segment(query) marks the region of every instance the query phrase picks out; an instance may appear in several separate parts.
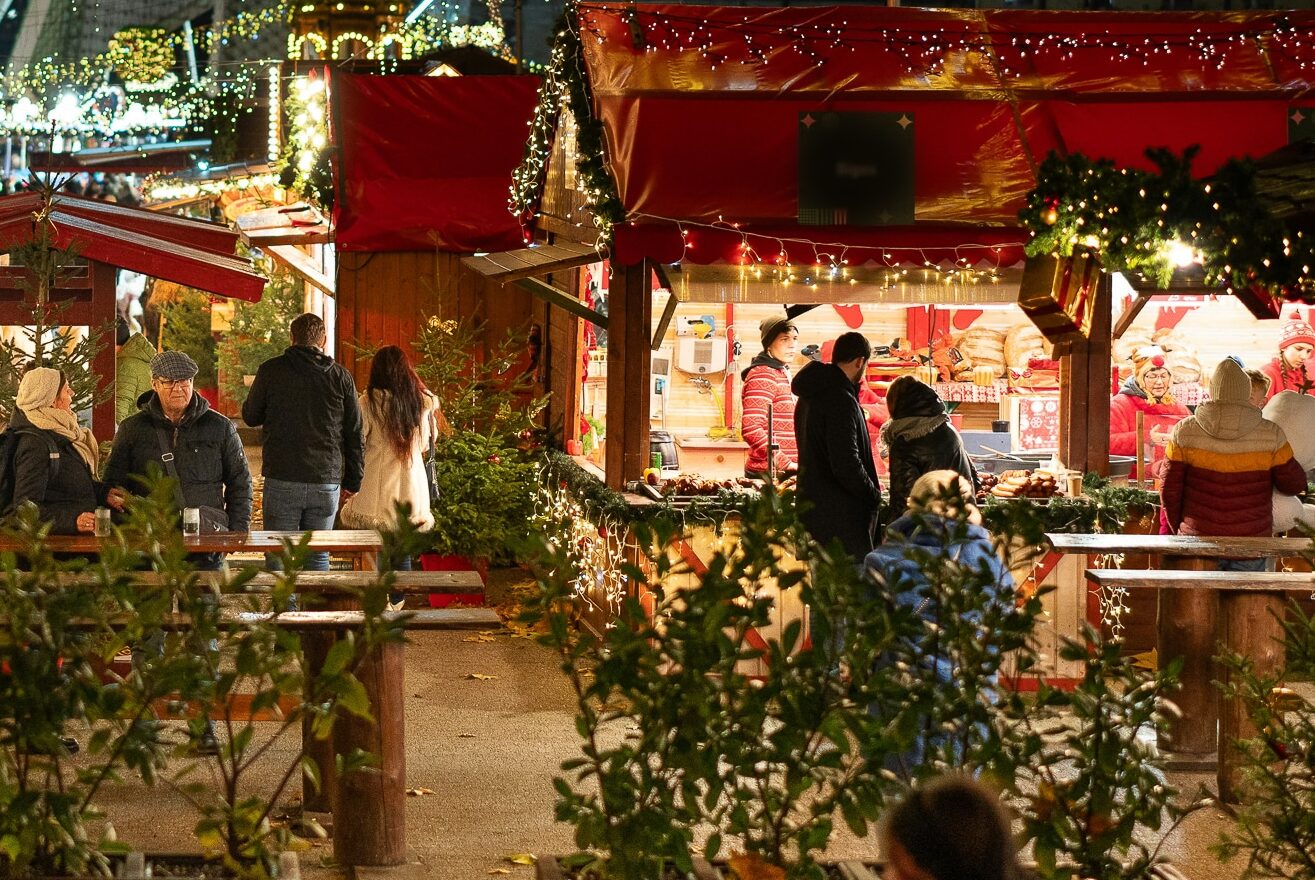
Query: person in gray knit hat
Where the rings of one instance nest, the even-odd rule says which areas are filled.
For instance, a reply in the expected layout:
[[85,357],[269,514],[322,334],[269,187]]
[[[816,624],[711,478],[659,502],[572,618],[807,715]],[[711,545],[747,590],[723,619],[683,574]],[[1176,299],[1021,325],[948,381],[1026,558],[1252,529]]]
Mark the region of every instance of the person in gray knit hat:
[[[176,480],[175,505],[180,508],[200,508],[203,530],[248,532],[252,506],[252,482],[242,444],[233,421],[210,409],[208,402],[192,387],[198,366],[186,353],[165,350],[151,360],[152,390],[141,397],[138,412],[121,422],[106,469],[105,481],[111,486],[135,493],[147,491],[150,473],[163,472]],[[218,754],[218,744],[212,724],[207,726],[195,743],[198,754]],[[221,554],[190,554],[191,561],[200,570],[219,570],[222,561]],[[145,644],[138,651],[158,651],[161,645]]]

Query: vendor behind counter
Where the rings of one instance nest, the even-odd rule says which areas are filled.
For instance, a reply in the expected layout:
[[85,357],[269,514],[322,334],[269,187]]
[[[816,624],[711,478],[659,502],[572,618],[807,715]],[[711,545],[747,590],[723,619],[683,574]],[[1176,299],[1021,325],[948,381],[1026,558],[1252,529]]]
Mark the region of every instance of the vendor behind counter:
[[[1136,456],[1139,439],[1137,432],[1137,413],[1143,413],[1144,440],[1151,446],[1151,474],[1156,473],[1155,465],[1163,460],[1166,445],[1173,427],[1191,413],[1172,396],[1172,375],[1166,363],[1165,353],[1157,346],[1140,348],[1133,357],[1134,371],[1111,400],[1110,419],[1110,455]],[[1133,478],[1140,479],[1143,475],[1136,472],[1134,465]]]

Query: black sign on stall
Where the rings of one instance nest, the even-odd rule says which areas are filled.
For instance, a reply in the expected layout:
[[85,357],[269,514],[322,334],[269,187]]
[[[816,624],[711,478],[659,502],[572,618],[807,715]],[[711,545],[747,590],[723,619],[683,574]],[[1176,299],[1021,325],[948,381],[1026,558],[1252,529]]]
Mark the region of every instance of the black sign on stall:
[[910,112],[807,112],[799,114],[798,219],[802,225],[839,225],[872,226],[906,225],[914,223],[914,114]]

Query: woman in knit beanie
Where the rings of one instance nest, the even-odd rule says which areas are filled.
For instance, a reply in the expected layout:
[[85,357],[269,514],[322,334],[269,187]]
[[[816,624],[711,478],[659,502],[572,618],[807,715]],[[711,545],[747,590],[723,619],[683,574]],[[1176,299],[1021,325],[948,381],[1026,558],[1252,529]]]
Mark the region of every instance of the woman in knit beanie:
[[772,426],[771,439],[777,447],[775,454],[775,470],[778,477],[790,475],[797,469],[797,447],[794,429],[794,398],[791,390],[790,363],[794,360],[798,346],[798,330],[786,316],[772,316],[760,322],[760,335],[763,349],[742,373],[742,438],[750,447],[744,470],[747,477],[760,479],[766,476],[769,464],[768,425]]
[[1294,317],[1283,324],[1278,345],[1279,355],[1259,369],[1270,378],[1269,399],[1283,391],[1293,391],[1306,394],[1315,393],[1315,380],[1310,376],[1307,365],[1315,349],[1315,330],[1307,321]]
[[[1134,371],[1110,402],[1110,455],[1136,456],[1138,437],[1136,429],[1137,412],[1143,413],[1144,442],[1151,445],[1151,467],[1163,459],[1165,445],[1174,426],[1190,414],[1186,407],[1175,400],[1172,394],[1172,376],[1167,366],[1164,352],[1157,346],[1149,346],[1138,350],[1133,357]],[[1134,467],[1133,479],[1140,478]]]
[[57,534],[94,533],[94,509],[106,505],[122,510],[122,494],[116,491],[111,495],[106,485],[95,479],[98,463],[98,445],[90,431],[80,425],[72,409],[73,390],[60,370],[34,366],[21,379],[9,428],[14,435],[12,463],[2,463],[13,468],[13,507],[29,502],[36,506],[42,518],[52,523],[52,532]]

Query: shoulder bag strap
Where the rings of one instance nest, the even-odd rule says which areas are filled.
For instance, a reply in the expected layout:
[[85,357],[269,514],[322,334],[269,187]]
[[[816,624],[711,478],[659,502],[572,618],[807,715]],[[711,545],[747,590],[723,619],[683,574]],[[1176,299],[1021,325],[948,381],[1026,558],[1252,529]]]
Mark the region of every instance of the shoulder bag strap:
[[181,481],[176,468],[173,446],[167,432],[156,424],[155,429],[159,441],[161,452],[160,460],[164,465],[167,475],[173,479],[175,486],[175,498],[180,510],[185,509],[187,505],[182,489]]

